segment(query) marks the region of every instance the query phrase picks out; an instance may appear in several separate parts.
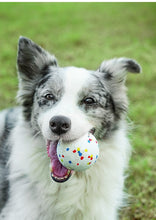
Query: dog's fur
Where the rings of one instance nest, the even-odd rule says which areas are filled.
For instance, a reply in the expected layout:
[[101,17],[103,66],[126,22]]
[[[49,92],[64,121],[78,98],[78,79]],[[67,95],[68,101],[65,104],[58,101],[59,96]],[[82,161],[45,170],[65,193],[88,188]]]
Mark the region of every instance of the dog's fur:
[[[125,80],[127,72],[139,73],[141,70],[140,66],[132,59],[122,58],[104,61],[96,71],[87,70],[83,68],[69,67],[62,68],[58,66],[56,58],[30,40],[24,37],[20,37],[18,49],[18,59],[17,59],[19,82],[18,100],[22,107],[2,111],[0,115],[0,220],[91,220],[113,220],[117,219],[117,211],[122,205],[123,198],[124,172],[127,166],[131,151],[129,142],[127,138],[126,111],[127,112],[128,103],[126,95]],[[68,181],[61,183],[54,182],[50,176],[49,164],[50,162],[46,152],[46,140],[55,140],[61,138],[53,134],[49,127],[49,120],[56,115],[62,115],[71,119],[71,129],[61,137],[65,141],[71,141],[80,137],[93,128],[95,128],[95,136],[99,142],[100,150],[100,155],[95,165],[91,168],[82,172],[75,172]],[[87,97],[91,97],[94,102],[89,104],[85,101]],[[52,95],[50,100],[45,97],[48,94]]]

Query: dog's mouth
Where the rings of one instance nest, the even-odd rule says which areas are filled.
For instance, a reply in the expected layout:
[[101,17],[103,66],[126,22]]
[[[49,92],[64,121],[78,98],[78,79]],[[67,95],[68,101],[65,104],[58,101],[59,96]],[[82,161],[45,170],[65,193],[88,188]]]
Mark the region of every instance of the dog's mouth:
[[[55,141],[52,141],[48,140],[47,143],[47,153],[49,158],[50,156],[51,166],[51,176],[54,181],[60,183],[62,183],[66,181],[71,177],[74,172],[73,170],[68,169],[61,164],[58,158],[57,153],[57,147],[59,140]],[[95,128],[92,128],[89,132],[93,134],[95,133]]]
[[73,171],[68,169],[61,164],[58,158],[57,153],[57,147],[58,141],[53,141],[55,142],[49,141],[48,140],[47,147],[47,151],[49,158],[50,156],[51,164],[51,175],[52,179],[56,182],[62,183],[68,180],[71,176],[73,172]]

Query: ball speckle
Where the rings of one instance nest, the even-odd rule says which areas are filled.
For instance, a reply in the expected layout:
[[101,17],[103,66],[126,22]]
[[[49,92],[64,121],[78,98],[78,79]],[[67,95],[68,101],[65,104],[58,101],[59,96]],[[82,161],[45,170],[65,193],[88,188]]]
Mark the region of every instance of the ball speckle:
[[98,158],[99,154],[99,148],[98,143],[96,139],[91,133],[88,133],[86,134],[80,138],[72,142],[67,142],[59,141],[57,148],[57,152],[58,158],[61,164],[65,167],[72,170],[79,171],[83,171],[89,168],[95,163]]

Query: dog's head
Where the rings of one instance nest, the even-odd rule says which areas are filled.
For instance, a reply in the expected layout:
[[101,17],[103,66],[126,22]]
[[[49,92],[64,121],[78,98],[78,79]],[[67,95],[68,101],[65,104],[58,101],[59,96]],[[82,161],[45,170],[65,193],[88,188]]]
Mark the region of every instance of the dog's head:
[[122,120],[124,119],[128,104],[126,95],[125,82],[127,72],[138,73],[142,70],[140,66],[135,60],[125,58],[113,59],[103,62],[97,70],[87,70],[83,68],[71,67],[59,67],[56,58],[30,40],[24,37],[20,37],[19,42],[17,64],[18,62],[19,82],[20,80],[18,98],[23,107],[24,119],[29,122],[35,133],[41,133],[44,139],[50,141],[54,142],[61,138],[64,141],[71,141],[80,137],[89,131],[91,131],[95,135],[97,139],[110,138],[113,133],[117,130]]

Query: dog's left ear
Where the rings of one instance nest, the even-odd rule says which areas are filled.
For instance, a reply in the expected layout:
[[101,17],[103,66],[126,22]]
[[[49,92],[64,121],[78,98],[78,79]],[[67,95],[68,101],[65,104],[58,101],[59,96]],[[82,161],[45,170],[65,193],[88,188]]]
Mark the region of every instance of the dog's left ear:
[[25,37],[20,37],[19,39],[18,46],[18,50],[17,61],[18,71],[21,79],[32,80],[32,79],[36,79],[37,80],[43,72],[44,69],[49,66],[57,66],[57,61],[55,57],[46,51],[38,45],[31,40]]
[[104,79],[110,81],[112,80],[117,83],[121,83],[124,82],[127,74],[127,72],[136,73],[140,73],[141,71],[141,66],[134,60],[127,58],[114,58],[114,59],[103,61],[98,70],[98,71],[103,73],[104,75]]

